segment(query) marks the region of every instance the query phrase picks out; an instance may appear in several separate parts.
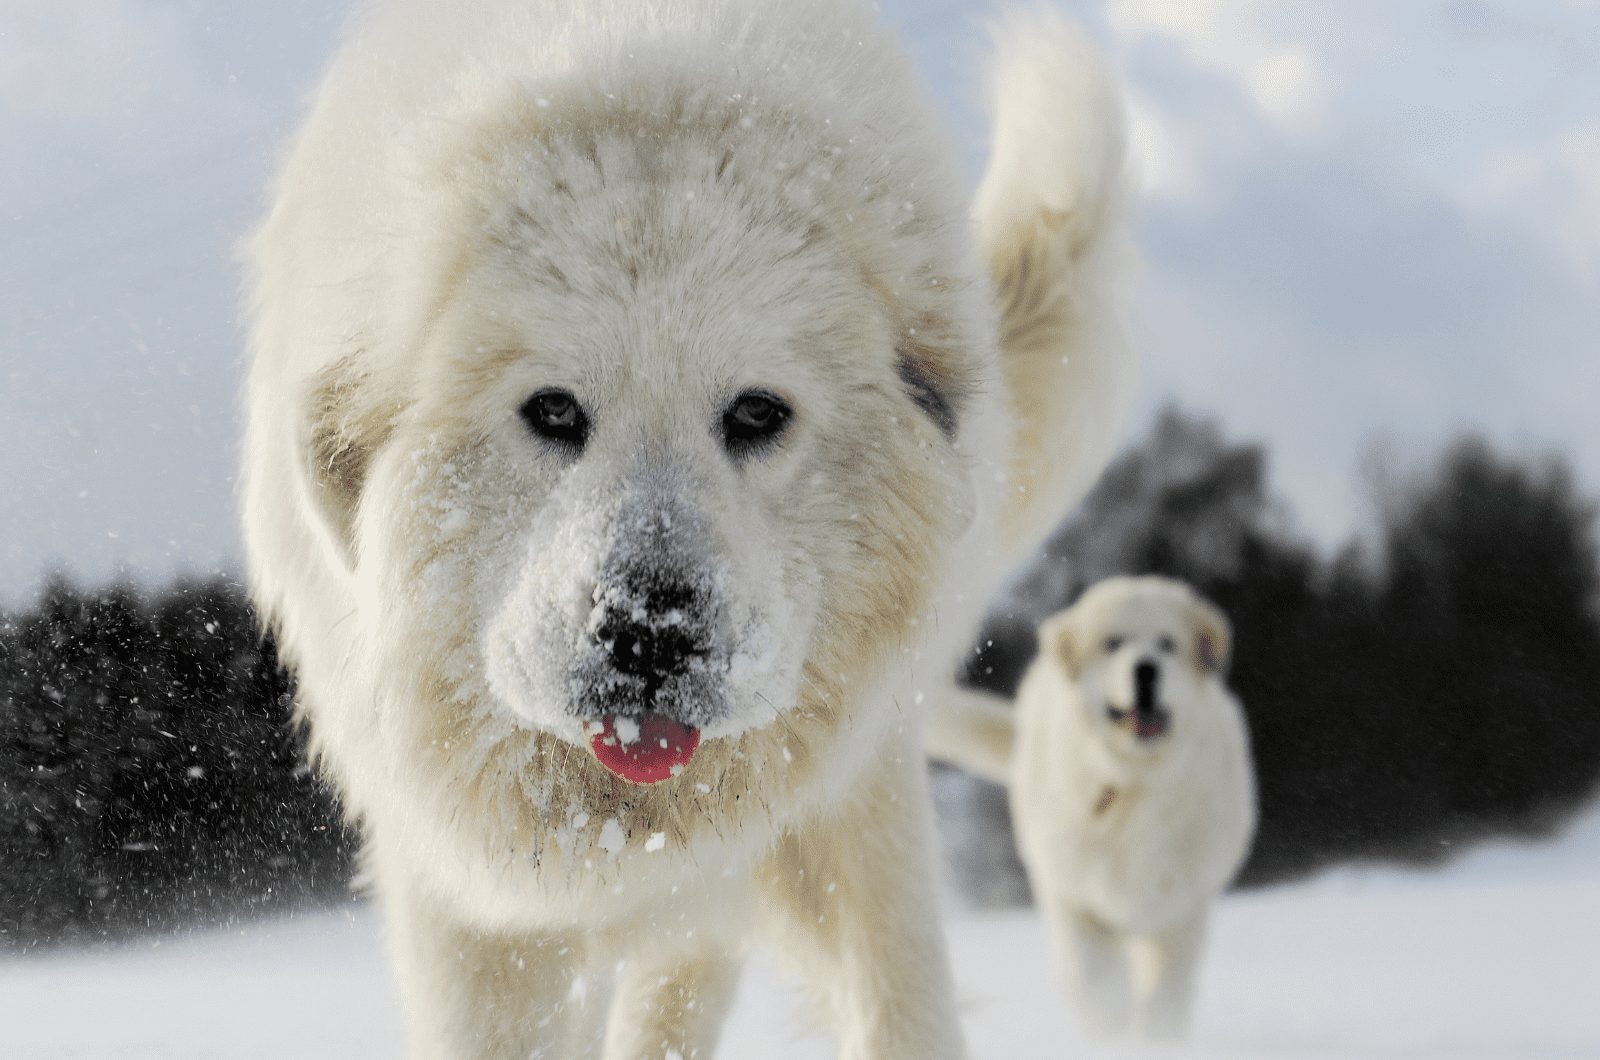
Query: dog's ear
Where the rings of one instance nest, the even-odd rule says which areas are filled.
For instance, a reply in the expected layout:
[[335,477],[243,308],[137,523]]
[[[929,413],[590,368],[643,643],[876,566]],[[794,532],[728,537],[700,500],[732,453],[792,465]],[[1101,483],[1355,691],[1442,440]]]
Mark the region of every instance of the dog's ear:
[[1069,676],[1076,677],[1084,661],[1083,644],[1074,617],[1074,612],[1070,609],[1056,613],[1044,621],[1038,628],[1039,656],[1051,658],[1060,665]]
[[1231,623],[1221,610],[1208,601],[1196,596],[1190,603],[1191,620],[1195,634],[1195,666],[1204,673],[1221,675],[1226,672],[1231,658],[1232,636]]
[[324,368],[314,379],[304,402],[302,452],[312,506],[333,548],[348,570],[353,570],[356,562],[355,521],[372,456],[393,431],[393,415],[382,410],[367,386],[365,379],[348,358]]

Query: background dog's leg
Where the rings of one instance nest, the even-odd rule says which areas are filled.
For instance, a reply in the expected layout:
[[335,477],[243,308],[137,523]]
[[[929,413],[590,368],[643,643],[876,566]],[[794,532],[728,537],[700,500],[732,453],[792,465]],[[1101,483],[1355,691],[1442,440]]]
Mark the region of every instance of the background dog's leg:
[[664,1057],[677,1057],[683,1060],[709,1060],[713,1056],[720,1029],[737,984],[740,962],[736,953],[720,944],[695,953],[653,951],[630,955],[621,975],[608,1020],[604,1057],[608,1060],[657,1060]]
[[1055,942],[1058,972],[1082,1028],[1091,1035],[1114,1035],[1127,1031],[1133,1016],[1133,979],[1125,943],[1120,935],[1096,918],[1067,903],[1056,902],[1041,894]]
[[557,1060],[598,1054],[608,982],[589,974],[588,956],[580,934],[512,935],[485,932],[455,923],[437,907],[399,895],[386,894],[385,903],[394,963],[411,1022],[412,1055],[418,1060]]
[[997,784],[1006,785],[1009,781],[1011,756],[1015,735],[1015,711],[1005,699],[963,687],[953,686],[941,693],[925,723],[924,738],[928,755]]
[[1139,993],[1135,1029],[1140,1036],[1155,1040],[1174,1040],[1187,1033],[1206,930],[1206,916],[1203,912],[1161,934],[1139,938],[1133,944],[1133,954],[1139,982]]
[[884,751],[885,761],[868,769],[851,798],[825,819],[789,833],[760,872],[761,909],[780,956],[795,963],[813,993],[833,1016],[841,1060],[955,1060],[965,1055],[938,906],[929,792],[918,741],[902,734]]

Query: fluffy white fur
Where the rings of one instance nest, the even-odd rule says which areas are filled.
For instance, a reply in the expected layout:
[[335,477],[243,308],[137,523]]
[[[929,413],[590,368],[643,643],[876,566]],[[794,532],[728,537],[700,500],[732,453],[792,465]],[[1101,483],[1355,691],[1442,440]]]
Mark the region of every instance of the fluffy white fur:
[[[931,752],[1008,786],[1020,854],[1054,938],[1062,984],[1082,1023],[1092,1031],[1172,1039],[1186,1030],[1209,907],[1233,878],[1248,852],[1256,820],[1254,779],[1242,709],[1222,681],[1231,637],[1226,617],[1180,582],[1148,577],[1110,579],[1094,586],[1073,606],[1040,625],[1038,656],[1024,677],[1013,712],[975,693],[948,703],[929,730]],[[1134,730],[1139,665],[1157,676],[1151,686],[1165,732],[1141,738]]]
[[[952,160],[904,56],[853,0],[390,0],[358,16],[285,163],[270,215],[250,246],[253,347],[244,474],[245,522],[254,593],[295,672],[316,755],[363,830],[419,1057],[709,1056],[746,940],[757,926],[799,967],[851,1059],[947,1058],[963,1052],[937,916],[916,705],[949,669],[995,578],[1102,462],[1130,360],[1119,331],[1122,126],[1110,88],[1074,30],[1042,15],[1001,30],[995,161],[980,193],[974,242]],[[597,711],[571,676],[593,653],[598,602],[620,593],[608,570],[692,570],[710,645],[694,686],[673,701],[705,739],[681,774],[647,788],[601,769],[585,742]],[[779,392],[795,413],[777,446],[733,460],[715,431],[729,400],[750,386]],[[581,453],[532,436],[517,412],[532,392],[554,384],[578,395],[593,422]]]

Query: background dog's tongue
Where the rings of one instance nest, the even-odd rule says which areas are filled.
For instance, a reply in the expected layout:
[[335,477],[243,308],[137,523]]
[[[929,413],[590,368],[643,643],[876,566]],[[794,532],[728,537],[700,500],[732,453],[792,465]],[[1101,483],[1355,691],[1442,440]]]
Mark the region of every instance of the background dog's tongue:
[[637,720],[606,716],[602,721],[602,730],[591,738],[591,746],[598,761],[616,776],[635,784],[653,784],[672,778],[675,768],[685,766],[691,759],[699,743],[699,731],[658,715],[647,715]]
[[1165,732],[1167,723],[1164,718],[1143,716],[1135,713],[1135,734],[1143,739],[1161,735]]

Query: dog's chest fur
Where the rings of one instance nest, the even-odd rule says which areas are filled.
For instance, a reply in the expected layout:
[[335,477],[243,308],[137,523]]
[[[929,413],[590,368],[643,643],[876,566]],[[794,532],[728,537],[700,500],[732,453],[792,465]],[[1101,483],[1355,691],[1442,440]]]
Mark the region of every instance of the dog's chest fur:
[[1238,866],[1251,830],[1253,796],[1246,762],[1233,750],[1226,729],[1197,733],[1144,762],[1116,758],[1077,727],[1078,705],[1061,701],[1059,685],[1054,694],[1023,696],[1019,703],[1018,736],[1011,799],[1022,854],[1038,891],[1091,912],[1108,923],[1133,932],[1156,931],[1182,917],[1222,889]]

